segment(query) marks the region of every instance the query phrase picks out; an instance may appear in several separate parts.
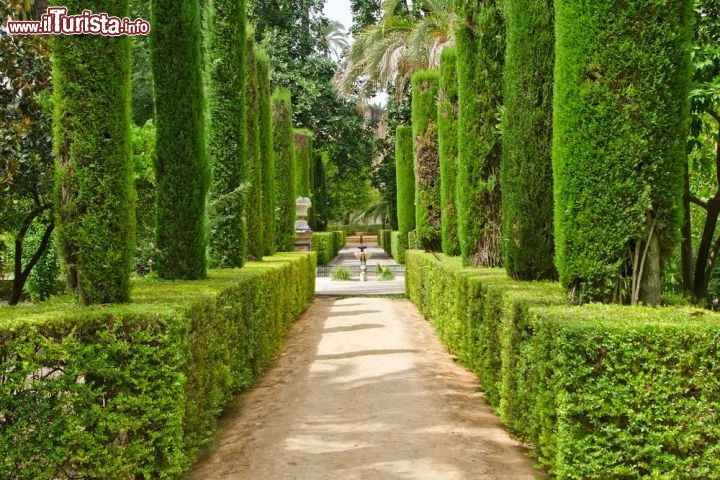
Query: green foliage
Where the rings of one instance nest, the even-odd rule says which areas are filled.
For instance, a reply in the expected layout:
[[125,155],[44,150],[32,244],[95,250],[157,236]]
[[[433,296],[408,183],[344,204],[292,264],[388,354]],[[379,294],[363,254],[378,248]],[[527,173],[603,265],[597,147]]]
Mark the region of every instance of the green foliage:
[[501,163],[502,217],[502,240],[504,265],[511,277],[526,280],[553,279],[557,275],[554,267],[552,150],[552,118],[554,39],[553,0],[534,0],[530,2],[518,0],[508,0],[505,4],[505,17],[507,29],[506,59],[504,77],[504,112],[502,120],[502,159]]
[[500,172],[501,148],[498,125],[502,94],[505,41],[504,23],[497,0],[491,0],[481,3],[469,0],[455,0],[455,8],[459,21],[456,31],[458,90],[459,111],[458,120],[457,204],[458,212],[458,229],[463,265],[496,267],[502,263],[501,240],[500,236],[501,218]]
[[[54,240],[51,238],[49,246],[45,249],[43,253],[32,270],[25,286],[26,291],[29,295],[31,301],[41,301],[46,299],[58,292],[58,278],[60,274],[60,262],[57,251],[54,247]],[[35,248],[42,242],[42,231],[34,232],[28,240],[28,247]]]
[[345,267],[334,267],[331,272],[331,280],[337,280],[346,281],[351,279],[351,275],[349,270]]
[[457,70],[457,54],[454,47],[447,47],[442,52],[440,62],[440,78],[438,104],[438,137],[440,168],[440,196],[442,251],[448,255],[459,255],[460,251],[457,229],[456,185],[457,169],[457,157],[458,145],[457,141],[458,101]]
[[201,62],[200,14],[198,1],[153,0],[150,38],[152,50],[156,121],[156,150],[157,214],[156,221],[157,273],[163,279],[197,279],[206,277],[206,252],[207,244],[206,201],[211,174],[205,147],[204,102]]
[[310,224],[312,228],[317,231],[323,231],[327,230],[328,222],[328,196],[327,175],[325,170],[325,166],[327,159],[327,152],[314,151],[314,166],[313,173],[314,177],[313,186],[313,198],[314,200],[313,209],[315,213],[314,218],[314,225]]
[[390,248],[393,259],[399,264],[405,264],[405,251],[407,247],[407,235],[403,236],[399,231],[391,231],[391,244]]
[[439,71],[422,71],[414,74],[412,78],[412,125],[414,160],[415,188],[415,211],[417,236],[424,248],[433,251],[440,251],[441,241],[440,192],[440,178],[437,119],[437,104],[439,84]]
[[292,107],[289,91],[282,89],[276,89],[273,93],[271,101],[272,105],[273,142],[275,201],[275,238],[277,251],[293,251],[294,245],[295,199],[295,163],[292,118]]
[[340,249],[344,247],[345,243],[345,236],[343,232],[335,231],[330,232],[314,232],[312,238],[312,251],[317,252],[318,264],[323,265],[332,260],[338,253]]
[[134,269],[137,274],[144,275],[149,273],[153,268],[153,259],[155,255],[156,187],[156,182],[154,169],[156,134],[154,123],[151,119],[142,128],[132,125],[131,130],[132,153],[134,168],[134,183],[136,194],[136,248],[134,258]]
[[273,141],[269,65],[269,60],[265,52],[256,48],[255,53],[258,87],[258,117],[260,162],[262,170],[262,188],[263,214],[262,218],[264,233],[264,255],[273,255],[276,249],[275,238],[275,172],[273,146]]
[[311,189],[311,165],[314,157],[313,150],[313,135],[311,131],[304,129],[295,129],[293,133],[294,141],[295,171],[295,193],[297,197],[310,197]]
[[393,280],[395,277],[393,270],[391,268],[383,266],[378,263],[376,266],[376,271],[378,279],[382,281],[386,281]]
[[377,237],[379,246],[384,249],[387,254],[392,256],[392,242],[391,240],[392,230],[386,229],[382,229],[378,231]]
[[458,260],[446,258],[440,261],[431,255],[413,251],[408,253],[406,277],[408,296],[434,326],[450,351],[457,354],[462,363],[478,374],[490,404],[499,409],[502,420],[513,433],[530,445],[555,478],[713,478],[720,465],[718,450],[720,430],[713,417],[720,406],[719,380],[720,316],[683,307],[657,308],[611,306],[594,304],[577,307],[564,306],[564,293],[556,282],[520,282],[509,279],[501,269],[462,269]]
[[[57,232],[61,254],[68,273],[69,285],[83,305],[129,301],[134,239],[135,214],[130,144],[130,79],[131,61],[130,40],[127,36],[115,37],[62,35],[53,37],[54,134],[56,168],[55,187]],[[97,0],[90,2],[72,0],[64,3],[70,14],[80,14],[84,8],[124,18],[128,13],[128,1]]]
[[398,224],[400,235],[399,248],[394,250],[399,256],[407,247],[407,237],[409,232],[415,228],[415,180],[413,160],[413,153],[412,126],[398,126],[396,130],[396,154],[397,204]]
[[633,258],[651,236],[659,240],[660,259],[667,258],[674,247],[682,215],[681,202],[688,121],[689,47],[691,32],[691,0],[674,0],[670,2],[633,4],[618,10],[612,1],[588,3],[574,0],[556,0],[556,45],[553,147],[556,259],[560,279],[575,301],[597,300],[608,301],[627,298],[628,279],[640,269]]
[[278,255],[262,263],[250,263],[242,270],[211,271],[207,280],[165,282],[146,278],[134,282],[134,304],[84,308],[69,305],[41,305],[36,307],[0,308],[0,370],[5,372],[0,388],[0,409],[3,413],[0,435],[0,475],[3,479],[54,478],[71,471],[74,478],[182,478],[200,451],[212,438],[219,414],[239,390],[248,387],[280,350],[286,329],[314,298],[315,255],[293,253]]
[[263,166],[261,162],[259,84],[257,63],[255,55],[255,48],[254,35],[250,27],[247,32],[246,45],[246,72],[247,76],[245,85],[246,119],[246,159],[248,164],[249,178],[249,189],[247,201],[246,219],[247,237],[247,255],[250,260],[261,261],[265,251],[264,238],[265,230],[263,194]]
[[[150,40],[148,35],[138,35],[131,38],[132,48],[132,87],[131,112],[133,121],[136,126],[141,127],[154,117],[153,102],[153,84]],[[151,15],[150,10],[150,0],[129,0],[129,11],[131,19],[141,18],[149,21]]]
[[[250,181],[249,190],[252,196],[252,171],[253,157],[256,153],[256,137],[248,141],[248,120],[247,89],[248,64],[245,0],[208,0],[205,11],[206,31],[206,57],[208,85],[209,155],[212,166],[212,184],[210,192],[210,261],[213,266],[225,268],[242,267],[246,259],[248,246],[247,201],[241,187]],[[258,135],[254,129],[251,135]]]

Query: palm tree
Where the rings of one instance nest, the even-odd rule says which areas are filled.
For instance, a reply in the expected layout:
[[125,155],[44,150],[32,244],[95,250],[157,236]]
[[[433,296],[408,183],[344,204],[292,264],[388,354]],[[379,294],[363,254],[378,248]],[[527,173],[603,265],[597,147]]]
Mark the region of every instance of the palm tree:
[[410,7],[405,0],[387,0],[382,3],[382,13],[379,22],[369,26],[360,32],[343,61],[335,78],[335,87],[343,93],[351,93],[355,90],[357,81],[362,79],[368,92],[384,90],[389,84],[394,83],[400,98],[414,71],[425,69],[438,68],[440,55],[443,49],[454,42],[452,25],[454,21],[452,0],[421,0],[413,2]]
[[342,23],[335,20],[330,20],[324,25],[322,30],[323,42],[322,46],[328,55],[332,58],[339,61],[348,48],[349,44],[347,34]]

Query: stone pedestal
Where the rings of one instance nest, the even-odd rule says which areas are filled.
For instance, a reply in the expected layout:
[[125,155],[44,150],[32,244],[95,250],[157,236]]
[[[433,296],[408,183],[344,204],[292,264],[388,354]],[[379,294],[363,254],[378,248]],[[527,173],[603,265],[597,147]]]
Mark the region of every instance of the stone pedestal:
[[308,210],[311,205],[311,201],[305,197],[298,197],[296,200],[296,213],[297,219],[294,226],[296,237],[294,244],[295,251],[304,252],[308,252],[312,250],[312,232],[306,219]]

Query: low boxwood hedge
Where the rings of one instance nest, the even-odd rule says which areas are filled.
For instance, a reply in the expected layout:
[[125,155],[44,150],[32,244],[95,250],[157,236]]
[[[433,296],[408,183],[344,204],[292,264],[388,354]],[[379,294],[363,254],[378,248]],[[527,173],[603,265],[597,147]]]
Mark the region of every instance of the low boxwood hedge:
[[[399,231],[392,231],[390,243],[391,243],[391,255],[395,261],[399,264],[405,264],[405,251],[407,247],[406,240]],[[405,240],[402,242],[400,241]]]
[[323,265],[329,262],[338,254],[339,250],[345,246],[346,242],[346,235],[344,231],[334,231],[330,232],[317,232],[313,233],[312,242],[312,250],[318,253],[318,265]]
[[0,479],[53,478],[180,478],[213,434],[221,410],[238,391],[250,385],[280,348],[286,328],[296,319],[314,297],[315,254],[287,253],[265,258],[262,264],[249,263],[244,269],[210,271],[207,281],[161,281],[144,278],[133,282],[133,303],[82,308],[72,305],[47,304],[34,307],[0,307]]
[[720,315],[687,307],[653,308],[592,304],[579,307],[566,305],[566,298],[558,283],[512,281],[502,270],[462,268],[459,261],[408,250],[406,277],[408,296],[435,327],[444,343],[479,377],[489,401],[512,432],[532,445],[534,452],[556,478],[576,479],[647,478],[718,478],[720,460]]

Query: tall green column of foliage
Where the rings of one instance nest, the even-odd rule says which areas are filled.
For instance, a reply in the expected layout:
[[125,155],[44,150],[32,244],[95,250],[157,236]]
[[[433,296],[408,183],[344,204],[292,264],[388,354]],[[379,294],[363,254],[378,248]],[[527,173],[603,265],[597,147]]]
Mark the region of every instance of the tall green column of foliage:
[[255,48],[254,33],[249,27],[246,42],[246,90],[245,94],[246,104],[246,159],[248,164],[249,178],[249,187],[247,199],[247,216],[246,220],[247,234],[247,255],[250,260],[262,260],[264,252],[263,187],[263,170],[260,155],[260,127],[258,74],[257,63],[255,59]]
[[502,206],[502,233],[504,264],[511,277],[526,280],[551,279],[556,277],[554,262],[552,150],[552,102],[554,51],[554,16],[552,0],[507,0],[505,6],[507,37],[504,83],[504,104],[501,174]]
[[208,75],[209,123],[209,153],[212,164],[212,184],[210,196],[210,257],[213,267],[243,267],[247,253],[247,228],[246,224],[247,206],[245,198],[250,167],[246,151],[247,136],[246,81],[247,60],[246,49],[246,16],[244,0],[209,0],[206,7],[207,33],[206,62],[209,67]]
[[306,129],[294,129],[294,136],[295,175],[295,194],[299,197],[310,197],[311,187],[311,169],[313,153],[313,136],[312,132]]
[[505,43],[504,25],[498,0],[489,0],[483,3],[472,0],[455,0],[455,9],[459,19],[456,34],[459,112],[458,123],[458,166],[457,189],[458,226],[462,260],[465,265],[494,267],[502,264],[501,237],[501,200],[499,176],[501,157],[501,143],[498,127],[499,111],[502,105],[502,84]]
[[691,22],[693,1],[629,2],[620,10],[614,1],[556,0],[556,44],[553,149],[556,248],[556,263],[561,281],[574,301],[597,300],[603,301],[638,300],[653,303],[659,300],[659,274],[661,262],[672,252],[680,225],[685,143],[688,135]]
[[276,249],[275,238],[275,189],[274,185],[275,171],[274,165],[273,142],[269,64],[269,59],[266,52],[256,48],[255,55],[258,86],[258,125],[259,159],[262,170],[262,187],[264,254],[273,255]]
[[290,93],[287,89],[277,89],[273,92],[272,100],[273,147],[274,153],[275,179],[275,238],[277,251],[292,251],[294,247],[295,197],[295,171],[294,138],[292,123],[292,107]]
[[456,187],[457,167],[457,134],[458,104],[457,81],[457,54],[454,47],[449,47],[442,50],[440,62],[440,84],[438,102],[438,136],[440,163],[441,195],[441,218],[442,252],[448,255],[459,255],[460,251],[457,229]]
[[[128,37],[74,36],[55,36],[53,44],[53,80],[55,111],[54,136],[56,163],[55,196],[57,207],[57,226],[60,249],[67,268],[69,283],[83,305],[127,301],[130,296],[130,277],[134,247],[134,211],[130,133],[131,44]],[[128,12],[128,1],[102,0],[88,1],[70,0],[63,3],[71,14],[80,14],[86,8],[124,18]]]
[[417,238],[426,250],[437,251],[441,248],[440,178],[437,115],[438,109],[437,104],[439,85],[439,71],[421,71],[414,74],[412,78],[412,120],[415,184],[415,206]]
[[206,221],[206,202],[210,179],[210,172],[205,145],[204,98],[201,65],[200,9],[198,1],[177,2],[173,0],[153,0],[151,40],[156,114],[156,176],[157,192],[156,245],[158,252],[156,267],[159,277],[166,279],[197,279],[206,277],[207,226]]
[[396,128],[396,143],[395,148],[396,170],[397,194],[397,209],[399,234],[399,249],[403,250],[408,247],[407,243],[408,233],[415,229],[415,182],[413,152],[412,127],[407,125],[401,125]]
[[314,168],[313,197],[314,201],[313,208],[315,211],[315,225],[312,225],[312,228],[317,231],[326,231],[328,224],[328,204],[326,167],[327,161],[327,152],[320,152],[316,151],[314,154]]

